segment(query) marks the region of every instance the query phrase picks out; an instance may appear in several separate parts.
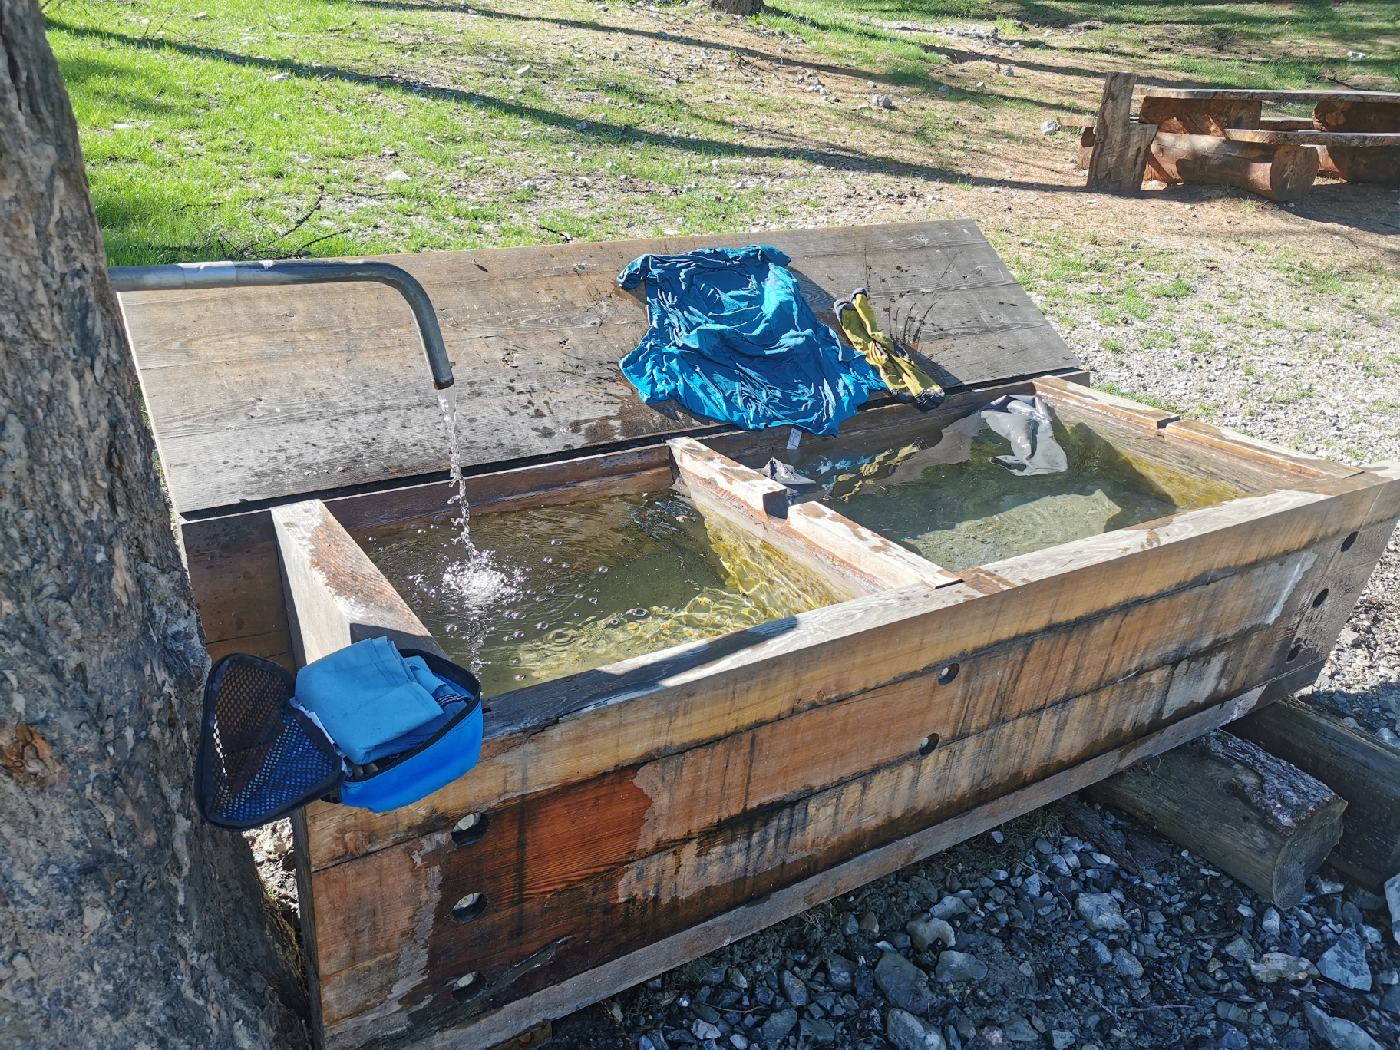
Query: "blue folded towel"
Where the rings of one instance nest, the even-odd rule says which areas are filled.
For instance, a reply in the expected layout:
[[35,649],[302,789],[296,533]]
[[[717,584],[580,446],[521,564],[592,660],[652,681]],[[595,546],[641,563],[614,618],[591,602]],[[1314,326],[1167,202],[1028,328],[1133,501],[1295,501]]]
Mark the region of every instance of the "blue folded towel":
[[421,658],[403,658],[389,638],[376,638],[359,642],[303,667],[296,680],[296,703],[315,717],[338,748],[351,762],[362,765],[408,749],[428,739],[452,716],[433,694],[445,697],[460,693],[431,672]]

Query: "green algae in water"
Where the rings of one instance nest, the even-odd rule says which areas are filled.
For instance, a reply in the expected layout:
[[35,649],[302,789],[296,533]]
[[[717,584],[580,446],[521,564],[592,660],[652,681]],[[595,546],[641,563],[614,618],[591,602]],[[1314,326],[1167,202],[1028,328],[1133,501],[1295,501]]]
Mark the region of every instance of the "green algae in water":
[[1068,460],[1068,469],[1057,473],[1017,475],[996,460],[1011,451],[1008,442],[985,427],[969,435],[970,427],[954,425],[919,437],[901,447],[840,453],[810,445],[793,465],[823,487],[821,501],[843,515],[899,543],[936,564],[955,570],[985,564],[1231,499],[1242,493],[1221,480],[1187,475],[1167,465],[1135,457],[1117,448],[1109,436],[1081,422],[1069,426],[1055,417],[1054,434]]
[[707,519],[679,494],[669,491],[473,516],[473,553],[467,557],[450,520],[358,536],[368,554],[455,662],[477,668],[487,697],[683,643],[710,638],[841,600],[821,583],[766,545]]

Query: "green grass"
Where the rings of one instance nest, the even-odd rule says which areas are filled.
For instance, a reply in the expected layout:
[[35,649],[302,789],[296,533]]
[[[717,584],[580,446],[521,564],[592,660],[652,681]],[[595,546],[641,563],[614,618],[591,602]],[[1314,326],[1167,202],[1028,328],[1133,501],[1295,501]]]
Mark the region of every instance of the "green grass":
[[[664,5],[659,17],[641,18],[632,7],[571,0],[486,0],[469,6],[445,0],[247,0],[221,6],[202,0],[48,0],[45,10],[80,128],[95,203],[112,262],[130,264],[219,257],[357,254],[744,228],[819,210],[839,190],[831,178],[904,180],[951,191],[971,185],[969,153],[1003,139],[1029,143],[1047,106],[1064,115],[1090,112],[1100,77],[1091,57],[1227,83],[1304,86],[1322,75],[1370,77],[1375,87],[1400,83],[1398,6],[1382,2],[1262,4],[1080,3],[950,0],[771,0],[765,14],[746,23],[717,18],[701,3]],[[987,83],[986,61],[965,70],[964,38],[941,31],[976,23],[1023,44],[1007,56],[1024,74]],[[1113,261],[1092,256],[1051,261],[1050,283],[1101,280]],[[1026,83],[1039,70],[1073,76],[1082,92],[1050,101]],[[899,97],[894,112],[854,112],[876,90]],[[1043,34],[1091,17],[1105,26],[1082,33]],[[802,87],[817,80],[838,86],[840,102]],[[1141,292],[1117,305],[1132,318],[1146,310]]]
[[1130,391],[1112,383],[1095,381],[1093,387],[1108,393],[1127,398],[1142,404],[1157,408],[1163,411],[1181,414],[1184,409],[1166,400],[1138,391]]

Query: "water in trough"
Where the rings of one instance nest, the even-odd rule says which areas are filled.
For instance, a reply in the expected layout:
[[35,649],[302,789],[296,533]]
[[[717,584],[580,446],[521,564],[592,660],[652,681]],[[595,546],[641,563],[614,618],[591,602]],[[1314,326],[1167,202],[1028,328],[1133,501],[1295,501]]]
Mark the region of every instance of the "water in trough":
[[836,601],[840,597],[768,546],[703,516],[682,494],[671,490],[514,511],[478,513],[472,522],[472,559],[464,561],[457,525],[449,519],[357,535],[359,542],[454,661],[477,668],[486,696],[556,678],[682,643],[713,637]]
[[821,486],[820,500],[839,513],[899,543],[935,563],[954,570],[987,563],[1141,523],[1180,511],[1212,505],[1243,494],[1229,483],[1129,452],[1115,435],[1083,422],[1067,423],[1055,417],[1054,434],[1065,455],[1066,469],[1047,473],[1019,475],[998,460],[1012,451],[1007,441],[986,427],[956,425],[919,433],[896,445],[848,442],[842,437],[806,444],[787,461]]

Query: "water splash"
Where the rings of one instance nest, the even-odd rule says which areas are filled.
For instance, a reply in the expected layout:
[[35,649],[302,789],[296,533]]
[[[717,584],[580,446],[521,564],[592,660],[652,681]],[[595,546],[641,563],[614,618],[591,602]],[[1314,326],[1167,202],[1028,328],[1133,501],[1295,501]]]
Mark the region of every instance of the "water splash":
[[[452,540],[452,553],[443,570],[440,587],[435,587],[419,576],[418,585],[440,591],[466,613],[465,621],[469,626],[464,632],[470,652],[479,654],[485,638],[485,626],[493,614],[517,592],[518,580],[513,580],[494,565],[492,550],[478,550],[473,541],[471,531],[470,506],[464,474],[457,422],[457,405],[455,387],[438,390],[438,398],[448,445],[449,459],[449,479],[454,492],[448,501],[456,510]],[[474,654],[469,662],[472,672],[479,675],[482,669],[482,660]]]

